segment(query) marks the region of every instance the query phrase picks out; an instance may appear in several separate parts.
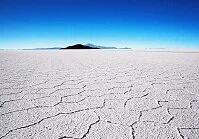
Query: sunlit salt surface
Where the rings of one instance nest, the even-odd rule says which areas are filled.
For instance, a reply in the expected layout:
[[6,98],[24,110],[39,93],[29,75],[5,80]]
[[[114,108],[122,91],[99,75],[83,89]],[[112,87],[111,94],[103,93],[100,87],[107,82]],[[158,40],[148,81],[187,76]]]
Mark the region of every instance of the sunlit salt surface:
[[0,139],[25,139],[29,138],[40,139],[53,139],[74,138],[97,139],[101,138],[105,139],[127,139],[131,138],[140,139],[160,139],[171,138],[180,139],[184,138],[195,139],[199,139],[199,53],[191,53],[188,51],[164,51],[138,50],[78,50],[34,51],[12,51],[4,50],[0,52],[0,113]]

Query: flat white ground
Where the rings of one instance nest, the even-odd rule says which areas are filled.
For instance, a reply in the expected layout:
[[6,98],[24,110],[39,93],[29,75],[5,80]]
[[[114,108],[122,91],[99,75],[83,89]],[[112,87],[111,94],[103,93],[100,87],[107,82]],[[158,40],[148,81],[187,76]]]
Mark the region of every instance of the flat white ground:
[[189,139],[199,139],[199,53],[153,52],[119,51],[113,50],[109,51],[101,50],[65,50],[63,51],[0,51],[0,139],[62,139],[67,138],[84,139]]

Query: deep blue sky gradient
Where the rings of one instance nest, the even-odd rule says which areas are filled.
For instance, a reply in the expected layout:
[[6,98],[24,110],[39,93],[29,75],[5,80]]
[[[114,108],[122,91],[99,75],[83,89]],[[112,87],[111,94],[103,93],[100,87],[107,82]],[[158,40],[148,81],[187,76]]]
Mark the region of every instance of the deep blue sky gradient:
[[90,43],[107,46],[141,48],[147,48],[156,47],[160,48],[164,47],[169,48],[199,48],[199,0],[0,0],[0,48],[27,48],[50,47],[62,47],[78,43]]

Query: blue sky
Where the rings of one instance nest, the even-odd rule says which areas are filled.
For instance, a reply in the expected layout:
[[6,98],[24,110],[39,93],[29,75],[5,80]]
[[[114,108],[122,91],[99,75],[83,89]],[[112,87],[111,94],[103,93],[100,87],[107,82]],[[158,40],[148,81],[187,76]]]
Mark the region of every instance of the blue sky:
[[199,48],[199,0],[0,0],[0,48],[6,48],[10,49],[21,48],[57,47],[63,47],[78,43],[91,43],[99,45],[119,47],[146,48],[158,47],[159,48]]

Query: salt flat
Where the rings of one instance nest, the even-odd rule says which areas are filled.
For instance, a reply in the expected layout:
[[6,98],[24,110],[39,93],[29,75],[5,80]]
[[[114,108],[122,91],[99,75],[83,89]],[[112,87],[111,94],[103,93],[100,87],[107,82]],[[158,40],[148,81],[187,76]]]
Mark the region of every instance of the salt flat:
[[102,50],[66,50],[64,51],[0,51],[0,139],[62,139],[66,138],[83,139],[151,139],[199,139],[199,53],[157,52]]

